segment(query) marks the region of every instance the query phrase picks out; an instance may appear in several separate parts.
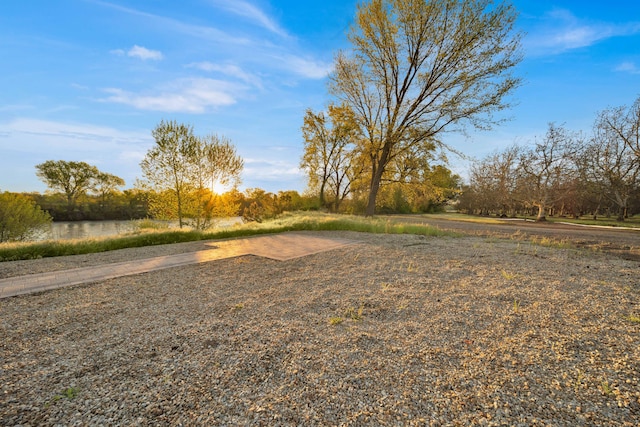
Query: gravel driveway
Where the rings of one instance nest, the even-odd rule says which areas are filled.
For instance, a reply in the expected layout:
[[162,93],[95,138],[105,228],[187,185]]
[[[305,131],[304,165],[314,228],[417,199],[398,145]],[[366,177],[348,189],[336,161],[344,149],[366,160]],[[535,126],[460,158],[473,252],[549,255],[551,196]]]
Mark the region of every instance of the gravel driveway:
[[[0,425],[151,425],[158,426],[195,425],[473,425],[636,426],[640,421],[640,278],[639,263],[592,250],[543,247],[528,242],[481,237],[435,238],[418,236],[327,232],[316,235],[342,237],[362,243],[283,262],[248,256],[142,274],[42,293],[0,300]],[[103,263],[199,249],[202,242],[97,254],[0,264],[0,269],[44,270]]]

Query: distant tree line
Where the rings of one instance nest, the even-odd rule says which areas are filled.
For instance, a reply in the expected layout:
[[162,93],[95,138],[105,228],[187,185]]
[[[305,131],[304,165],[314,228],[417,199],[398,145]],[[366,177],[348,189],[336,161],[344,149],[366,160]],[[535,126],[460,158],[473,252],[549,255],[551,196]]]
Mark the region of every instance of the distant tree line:
[[122,190],[114,189],[104,196],[86,192],[78,197],[70,211],[68,207],[65,193],[50,190],[43,194],[37,193],[22,193],[34,201],[44,210],[51,215],[54,221],[78,221],[119,220],[140,219],[149,217],[148,200],[149,194],[143,190],[134,188]]
[[562,126],[550,124],[545,137],[526,146],[515,145],[490,155],[474,164],[470,172],[470,183],[464,189],[459,199],[459,208],[464,211],[477,214],[509,216],[526,213],[536,215],[537,220],[544,221],[547,215],[572,216],[590,215],[596,218],[600,215],[613,216],[622,221],[630,215],[640,212],[640,96],[633,105],[607,109],[599,112],[589,135],[570,132]]
[[[101,198],[95,195],[87,194],[79,198],[72,220],[67,217],[66,199],[63,193],[49,192],[45,194],[35,193],[20,193],[4,192],[5,197],[20,197],[20,201],[25,200],[42,210],[55,221],[82,220],[90,221],[99,220],[115,220],[156,219],[177,220],[178,217],[157,215],[149,207],[149,200],[155,197],[163,197],[153,191],[136,188],[120,191],[115,191],[103,202]],[[213,218],[240,216],[247,221],[261,221],[272,218],[284,212],[304,210],[320,210],[317,196],[303,195],[294,190],[282,191],[271,193],[259,188],[250,188],[242,192],[238,190],[233,190],[220,194],[211,193],[211,204],[215,206]],[[0,199],[0,204],[6,206],[4,199]]]

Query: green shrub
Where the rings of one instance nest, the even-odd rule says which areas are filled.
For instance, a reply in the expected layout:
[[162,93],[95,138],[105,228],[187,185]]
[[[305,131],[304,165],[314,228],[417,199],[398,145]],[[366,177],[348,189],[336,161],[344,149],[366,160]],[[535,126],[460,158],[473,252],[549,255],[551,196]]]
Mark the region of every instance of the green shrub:
[[0,194],[0,242],[17,241],[22,241],[30,239],[42,232],[43,228],[49,225],[51,221],[50,215],[44,211],[31,199],[25,195],[14,193],[5,192]]

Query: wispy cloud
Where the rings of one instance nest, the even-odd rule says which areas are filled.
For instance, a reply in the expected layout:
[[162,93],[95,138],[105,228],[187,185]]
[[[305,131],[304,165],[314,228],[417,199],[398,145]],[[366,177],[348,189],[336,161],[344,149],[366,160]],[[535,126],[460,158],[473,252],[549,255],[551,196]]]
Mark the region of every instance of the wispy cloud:
[[143,60],[160,60],[163,58],[163,54],[159,51],[148,49],[141,46],[135,45],[126,53],[130,57],[135,57],[139,58]]
[[97,0],[92,0],[92,2],[127,14],[144,18],[151,22],[158,28],[162,28],[195,37],[224,44],[230,44],[243,45],[250,44],[250,40],[242,37],[236,37],[218,29],[213,27],[190,24],[170,18],[145,12],[135,9],[122,6],[108,2]]
[[30,118],[18,118],[5,123],[1,127],[6,130],[8,137],[17,138],[21,135],[27,135],[37,144],[39,140],[58,145],[66,145],[71,148],[95,150],[102,150],[101,144],[113,144],[121,143],[126,145],[148,143],[151,137],[148,133],[136,132],[125,132],[109,127],[80,123],[61,122]]
[[617,24],[602,22],[589,22],[579,19],[569,11],[564,9],[554,9],[543,18],[539,26],[533,29],[525,39],[525,45],[529,53],[535,55],[556,54],[571,50],[590,46],[604,40],[614,37],[634,35],[640,33],[640,22]]
[[310,58],[305,58],[294,55],[287,55],[276,57],[280,64],[284,65],[286,69],[290,70],[296,74],[311,79],[322,79],[332,72],[333,68],[333,64],[320,61]]
[[120,49],[115,49],[110,51],[110,53],[115,55],[122,56],[126,55],[126,56],[138,58],[144,60],[159,60],[163,59],[163,55],[160,51],[148,49],[141,46],[135,45],[127,51]]
[[[24,171],[24,159],[31,159],[34,164],[46,159],[57,159],[85,161],[98,166],[104,170],[122,177],[128,182],[133,182],[136,166],[153,140],[149,131],[123,131],[111,127],[82,123],[62,122],[23,117],[0,124],[4,132],[0,133],[0,145],[5,138],[11,142],[11,149],[1,161],[5,169],[19,163],[23,167],[15,173],[24,174],[21,180],[28,182],[33,180],[34,173]],[[124,156],[121,152],[124,148],[131,154]],[[32,188],[38,184],[34,181]]]
[[103,90],[110,95],[102,101],[125,104],[141,110],[194,113],[203,113],[213,108],[232,104],[236,102],[235,94],[241,92],[245,89],[239,85],[219,80],[200,78],[190,78],[177,80],[164,87],[153,90],[150,94],[136,93],[117,88],[108,88]]
[[89,90],[89,87],[85,85],[83,85],[76,83],[71,83],[70,86],[74,89],[81,91],[85,91]]
[[234,64],[226,62],[222,64],[206,61],[201,62],[197,62],[186,65],[187,68],[193,68],[208,72],[218,72],[227,76],[233,77],[258,88],[262,88],[262,85],[260,77],[245,71],[240,67]]
[[245,165],[244,170],[245,175],[250,176],[254,179],[268,181],[288,179],[294,177],[302,177],[305,173],[296,164],[283,160],[269,160],[250,158],[245,158],[244,161]]
[[627,62],[629,61],[619,64],[615,69],[615,71],[626,72],[626,73],[635,74],[640,74],[640,67],[639,67],[633,62]]
[[[323,79],[333,71],[333,64],[317,60],[313,58],[298,56],[294,54],[279,54],[263,53],[255,57],[261,57],[272,67],[288,73],[294,74],[309,79]],[[240,67],[230,62],[220,63],[216,63],[206,61],[189,64],[185,67],[194,68],[209,72],[218,72],[222,74],[236,78],[257,87],[262,88],[262,83],[261,78],[254,74],[247,72]]]
[[288,33],[272,18],[253,4],[243,0],[236,0],[232,1],[224,0],[212,0],[212,2],[215,6],[248,19],[254,22],[260,26],[282,37],[289,37]]
[[[216,49],[224,49],[225,60],[221,63],[212,61],[192,63],[186,66],[202,69],[210,72],[214,71],[238,78],[244,82],[258,87],[262,87],[261,79],[255,74],[247,71],[243,64],[250,63],[259,63],[261,69],[273,69],[310,79],[320,79],[326,77],[332,70],[333,65],[311,57],[298,54],[295,46],[290,46],[291,38],[276,22],[260,9],[245,0],[210,0],[216,7],[247,18],[272,32],[286,37],[286,45],[275,45],[262,39],[251,36],[234,36],[213,27],[196,25],[126,7],[100,0],[89,0],[95,3],[130,15],[140,17],[158,27],[210,42],[215,42]],[[111,52],[122,55],[129,53],[120,49]]]

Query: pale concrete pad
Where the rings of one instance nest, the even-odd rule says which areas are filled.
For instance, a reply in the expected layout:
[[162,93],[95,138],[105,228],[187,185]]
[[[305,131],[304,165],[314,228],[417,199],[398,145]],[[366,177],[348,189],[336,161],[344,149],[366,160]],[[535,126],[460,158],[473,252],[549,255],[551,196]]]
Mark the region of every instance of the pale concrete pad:
[[330,238],[291,233],[283,233],[281,234],[211,243],[210,245],[226,251],[240,251],[244,254],[249,254],[281,261],[292,259],[338,248],[345,245],[356,243],[357,242],[345,239]]
[[103,265],[0,279],[0,298],[32,293],[74,285],[93,282],[129,275],[137,274],[185,265],[205,262],[246,255],[253,255],[283,261],[322,252],[357,243],[352,240],[322,237],[296,233],[283,233],[255,237],[229,240],[207,243],[214,248],[207,250]]

